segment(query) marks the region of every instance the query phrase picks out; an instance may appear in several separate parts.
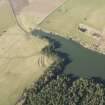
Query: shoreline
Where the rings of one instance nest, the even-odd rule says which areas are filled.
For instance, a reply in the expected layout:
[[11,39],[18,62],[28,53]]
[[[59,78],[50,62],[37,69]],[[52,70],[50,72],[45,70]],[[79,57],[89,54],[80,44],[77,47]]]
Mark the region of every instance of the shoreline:
[[[23,93],[22,98],[18,103],[24,102],[20,105],[24,105],[24,103],[25,103],[27,99],[27,95],[28,93],[32,93],[34,91],[36,93],[40,91],[45,85],[55,78],[57,78],[57,76],[63,74],[63,72],[66,66],[71,62],[73,62],[67,57],[69,56],[65,53],[59,52],[61,51],[56,51],[57,48],[60,48],[60,42],[56,41],[52,38],[49,36],[50,37],[46,36],[40,36],[35,34],[34,36],[35,36],[41,39],[45,39],[49,41],[50,43],[51,44],[42,49],[42,53],[48,56],[52,56],[52,55],[56,57],[57,59],[52,65],[48,67],[44,73],[38,80],[38,81],[32,83],[34,84],[30,86],[30,88],[24,90]],[[94,81],[98,81],[100,84],[102,81],[103,85],[105,82],[102,78],[94,77],[89,78],[91,77],[85,79],[93,79]],[[77,77],[77,79],[81,77],[79,76],[80,77],[74,75],[76,77]],[[67,74],[69,75],[73,75],[73,74]],[[54,35],[56,35],[55,33]]]
[[[101,55],[105,55],[105,52],[100,52],[102,51],[97,50],[94,48],[89,46],[81,41],[80,41],[76,38],[71,37],[73,36],[69,37],[66,36],[62,38],[65,38],[67,40],[71,40],[78,44],[84,48],[88,49],[89,50],[100,54]],[[34,30],[41,30],[47,33],[51,33],[55,35],[55,36],[58,35],[59,37],[59,33],[55,32],[51,32],[45,29],[43,29],[39,27]],[[62,36],[61,35],[61,37],[62,37]]]

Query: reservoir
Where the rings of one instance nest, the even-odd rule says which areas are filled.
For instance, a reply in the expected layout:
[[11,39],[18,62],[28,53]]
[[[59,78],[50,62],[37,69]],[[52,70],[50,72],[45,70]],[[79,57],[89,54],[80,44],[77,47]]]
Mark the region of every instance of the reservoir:
[[94,51],[92,51],[83,47],[79,44],[74,41],[73,42],[70,38],[69,40],[57,35],[52,35],[49,33],[42,31],[36,31],[36,30],[31,33],[34,35],[47,36],[51,38],[52,38],[57,41],[61,44],[60,48],[56,49],[59,51],[65,53],[69,55],[69,59],[73,60],[72,61],[71,63],[67,65],[64,71],[64,73],[65,73],[69,74],[68,73],[72,74],[70,73],[77,75],[77,76],[88,77],[100,77],[105,79],[105,55],[98,53]]

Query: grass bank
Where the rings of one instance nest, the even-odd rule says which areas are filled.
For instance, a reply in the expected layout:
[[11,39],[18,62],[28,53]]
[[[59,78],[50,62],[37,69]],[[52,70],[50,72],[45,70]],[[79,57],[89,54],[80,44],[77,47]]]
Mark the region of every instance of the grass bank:
[[45,20],[38,25],[43,29],[49,30],[49,31],[58,33],[64,37],[68,38],[67,39],[71,38],[76,41],[78,42],[85,47],[102,53],[105,53],[105,38],[103,33],[101,37],[96,37],[89,32],[82,32],[78,29],[80,24],[84,24],[84,25],[89,27],[90,28],[98,31],[104,33],[105,22],[103,22],[103,21],[105,17],[104,11],[105,9],[105,1],[103,0],[90,0],[92,1],[84,0],[66,0],[65,3],[56,10],[45,19]]

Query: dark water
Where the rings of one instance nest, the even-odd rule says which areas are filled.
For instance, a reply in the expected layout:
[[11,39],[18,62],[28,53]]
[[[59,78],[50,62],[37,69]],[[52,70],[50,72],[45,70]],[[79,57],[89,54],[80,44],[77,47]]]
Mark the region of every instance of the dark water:
[[83,47],[77,43],[71,40],[68,40],[62,37],[53,35],[50,34],[42,31],[36,32],[38,31],[33,31],[33,33],[41,36],[49,36],[57,41],[59,41],[61,45],[62,46],[58,49],[57,50],[68,54],[70,59],[72,60],[72,64],[71,62],[66,68],[64,72],[67,73],[73,73],[73,74],[85,77],[89,76],[88,77],[92,76],[93,77],[98,77],[105,78],[105,55],[101,54],[98,53],[90,50]]

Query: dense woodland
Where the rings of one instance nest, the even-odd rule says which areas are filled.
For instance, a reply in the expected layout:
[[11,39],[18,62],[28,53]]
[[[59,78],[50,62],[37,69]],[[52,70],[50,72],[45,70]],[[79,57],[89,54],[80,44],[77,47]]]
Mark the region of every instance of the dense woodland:
[[73,77],[71,76],[72,77],[65,75],[60,75],[56,77],[58,78],[52,80],[42,88],[41,89],[41,90],[36,92],[34,91],[36,90],[32,89],[27,92],[27,96],[25,101],[23,105],[105,105],[105,89],[104,85],[100,83],[95,83],[97,82],[91,79],[86,79],[80,78],[73,81]]

